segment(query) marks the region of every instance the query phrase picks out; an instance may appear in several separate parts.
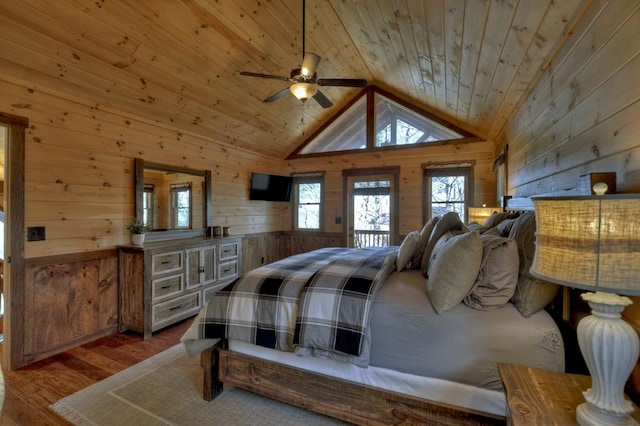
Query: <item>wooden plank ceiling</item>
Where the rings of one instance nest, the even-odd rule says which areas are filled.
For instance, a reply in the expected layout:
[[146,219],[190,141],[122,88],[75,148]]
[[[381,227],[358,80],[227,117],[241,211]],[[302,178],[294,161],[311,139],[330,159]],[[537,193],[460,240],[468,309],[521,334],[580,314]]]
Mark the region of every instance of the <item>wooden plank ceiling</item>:
[[[362,89],[329,87],[321,89],[335,106],[325,110],[312,100],[303,104],[290,95],[268,105],[260,101],[289,85],[285,82],[241,76],[239,70],[286,76],[301,64],[302,52],[302,0],[152,0],[23,0],[0,2],[0,72],[7,80],[105,109],[121,111],[277,158],[283,158]],[[588,0],[306,0],[306,49],[323,57],[317,71],[319,78],[364,78],[486,139],[496,139],[515,107],[544,70]]]

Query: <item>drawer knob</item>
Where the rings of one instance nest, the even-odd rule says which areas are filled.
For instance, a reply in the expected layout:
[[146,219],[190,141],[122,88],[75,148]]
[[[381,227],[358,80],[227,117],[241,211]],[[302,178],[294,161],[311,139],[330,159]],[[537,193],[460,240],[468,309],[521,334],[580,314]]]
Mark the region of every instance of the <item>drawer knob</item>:
[[180,304],[179,306],[171,307],[169,310],[171,311],[180,309],[186,304],[182,303],[184,304]]
[[162,261],[161,264],[165,265],[170,263],[170,261]]

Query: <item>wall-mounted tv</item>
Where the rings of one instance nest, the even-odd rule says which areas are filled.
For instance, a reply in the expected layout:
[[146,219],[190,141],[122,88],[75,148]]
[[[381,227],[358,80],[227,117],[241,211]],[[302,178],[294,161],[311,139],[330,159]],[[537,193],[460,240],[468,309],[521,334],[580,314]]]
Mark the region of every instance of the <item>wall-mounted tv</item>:
[[280,201],[290,201],[293,178],[289,176],[283,176],[253,172],[251,178],[249,200]]

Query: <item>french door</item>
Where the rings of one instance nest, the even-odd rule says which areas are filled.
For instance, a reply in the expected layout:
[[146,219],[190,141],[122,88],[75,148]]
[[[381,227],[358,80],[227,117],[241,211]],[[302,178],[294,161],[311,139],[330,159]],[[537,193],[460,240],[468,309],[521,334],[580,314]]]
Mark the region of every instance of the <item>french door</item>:
[[345,229],[348,247],[369,247],[397,245],[397,181],[398,172],[394,169],[387,171],[381,171],[374,173],[363,171],[345,171],[346,203],[347,221]]

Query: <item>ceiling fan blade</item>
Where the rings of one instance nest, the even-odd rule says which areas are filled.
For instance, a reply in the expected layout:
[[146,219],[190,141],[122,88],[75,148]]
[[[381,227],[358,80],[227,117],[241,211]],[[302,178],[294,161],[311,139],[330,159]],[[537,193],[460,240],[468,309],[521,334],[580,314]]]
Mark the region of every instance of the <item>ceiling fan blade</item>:
[[333,105],[331,101],[319,90],[317,90],[313,97],[319,104],[321,106],[324,108],[329,108]]
[[321,57],[315,54],[310,52],[305,52],[300,72],[304,79],[309,79],[314,76],[316,69],[318,65],[321,60]]
[[317,84],[320,86],[327,86],[348,87],[366,87],[368,83],[365,79],[357,79],[335,78],[323,79],[317,79]]
[[289,81],[289,77],[285,77],[266,74],[257,73],[244,71],[240,71],[240,75],[246,76],[263,78],[274,79],[284,81]]
[[264,103],[268,103],[273,102],[283,97],[289,93],[290,89],[288,87],[274,94],[263,100]]

